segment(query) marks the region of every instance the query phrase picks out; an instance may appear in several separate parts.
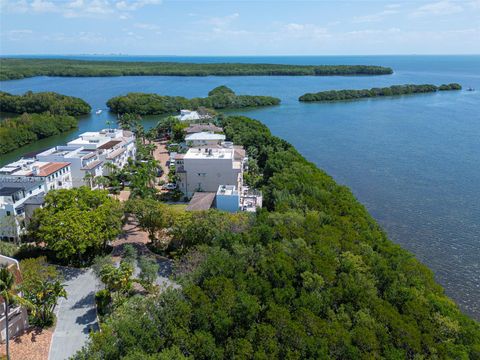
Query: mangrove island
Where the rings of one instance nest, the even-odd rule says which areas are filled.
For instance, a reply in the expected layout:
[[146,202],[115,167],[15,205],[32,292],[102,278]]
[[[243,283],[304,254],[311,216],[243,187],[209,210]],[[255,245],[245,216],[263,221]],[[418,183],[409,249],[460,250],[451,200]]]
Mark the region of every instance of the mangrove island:
[[296,65],[272,64],[224,63],[201,63],[155,62],[90,61],[82,60],[45,59],[0,58],[0,80],[8,80],[39,76],[84,77],[115,76],[250,76],[273,76],[277,75],[288,76],[318,76],[341,75],[349,76],[356,75],[385,75],[392,74],[393,70],[387,67],[368,65]]
[[90,105],[80,98],[64,95],[53,92],[44,92],[34,93],[30,91],[27,92],[23,95],[14,95],[0,91],[0,111],[3,112],[19,114],[28,113],[43,113],[48,111],[53,114],[64,114],[74,116],[86,115],[90,113],[91,109]]
[[156,94],[136,93],[130,93],[126,95],[114,97],[107,101],[107,105],[111,111],[119,114],[134,113],[141,115],[154,115],[172,113],[176,112],[182,109],[197,109],[200,107],[215,109],[235,109],[249,107],[255,107],[277,105],[280,103],[280,99],[274,97],[266,96],[236,95],[234,91],[225,86],[219,86],[208,93],[208,96],[204,98],[195,98],[189,99],[179,96],[164,96]]
[[417,85],[413,84],[399,85],[394,85],[389,87],[354,90],[332,90],[313,93],[307,93],[299,97],[299,101],[306,102],[333,101],[353,100],[366,98],[405,95],[423,93],[452,90],[462,90],[461,84],[453,83],[450,84],[444,84],[440,86],[436,86],[431,84],[427,84]]

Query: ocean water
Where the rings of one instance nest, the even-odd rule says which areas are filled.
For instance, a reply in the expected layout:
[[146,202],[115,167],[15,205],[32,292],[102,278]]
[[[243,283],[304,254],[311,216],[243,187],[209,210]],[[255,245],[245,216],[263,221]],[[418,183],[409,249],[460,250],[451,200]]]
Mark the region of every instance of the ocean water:
[[[78,56],[69,58],[132,61],[235,62],[302,64],[366,64],[391,66],[395,73],[387,76],[329,77],[133,77],[75,78],[42,77],[0,82],[0,90],[18,94],[28,91],[54,91],[83,98],[95,109],[104,109],[103,114],[81,118],[78,130],[41,141],[0,157],[0,164],[15,160],[24,153],[64,143],[82,132],[106,127],[106,121],[116,118],[106,110],[105,102],[111,97],[132,92],[153,92],[166,95],[205,96],[213,87],[225,84],[240,94],[270,95],[280,97],[283,103],[278,106],[229,112],[253,117],[265,123],[274,134],[291,142],[304,156],[334,177],[339,183],[347,185],[385,229],[392,240],[414,253],[418,259],[431,268],[449,296],[467,313],[480,320],[480,56],[365,56],[289,57],[181,57]],[[436,85],[458,81],[464,88],[477,88],[475,92],[461,91],[335,103],[300,103],[297,98],[304,93],[332,89],[357,89],[409,83],[432,83]],[[159,116],[144,119],[145,128],[154,126]]]

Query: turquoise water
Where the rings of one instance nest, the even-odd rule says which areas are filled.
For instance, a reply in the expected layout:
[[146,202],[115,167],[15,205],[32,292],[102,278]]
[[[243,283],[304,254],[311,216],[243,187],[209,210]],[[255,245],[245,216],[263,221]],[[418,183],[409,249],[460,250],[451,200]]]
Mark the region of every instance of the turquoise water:
[[[270,127],[273,133],[291,142],[305,157],[325,170],[339,182],[348,186],[386,230],[393,241],[412,251],[418,259],[431,268],[449,296],[453,297],[464,311],[480,320],[480,203],[480,56],[371,56],[333,57],[241,57],[237,58],[173,57],[76,57],[130,61],[254,62],[298,64],[370,64],[390,66],[396,71],[390,76],[334,77],[182,77],[37,78],[0,82],[0,90],[18,94],[27,91],[54,91],[83,98],[91,104],[93,109],[106,109],[105,103],[110,97],[134,91],[187,96],[204,96],[215,86],[226,84],[238,93],[277,96],[283,101],[281,106],[235,112],[259,119]],[[465,87],[477,88],[475,92],[463,91],[351,102],[306,104],[296,101],[303,93],[328,89],[361,88],[409,83],[440,83],[458,82]],[[101,115],[93,115],[81,119],[79,129],[53,138],[43,140],[2,157],[0,163],[11,161],[26,152],[63,143],[84,131],[104,128],[107,120],[116,118],[105,110]],[[151,117],[144,121],[146,127],[153,126],[159,117]]]

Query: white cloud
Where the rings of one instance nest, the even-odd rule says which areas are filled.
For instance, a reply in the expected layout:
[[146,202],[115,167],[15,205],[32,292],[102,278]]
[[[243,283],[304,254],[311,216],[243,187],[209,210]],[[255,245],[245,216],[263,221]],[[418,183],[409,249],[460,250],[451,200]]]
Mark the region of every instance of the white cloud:
[[229,26],[230,24],[240,16],[239,13],[235,13],[221,17],[215,17],[209,18],[206,22],[216,27],[221,28]]
[[81,42],[87,44],[102,44],[107,42],[107,39],[103,35],[93,32],[80,32],[72,34],[66,34],[62,32],[61,32],[51,34],[42,36],[42,40],[50,42],[57,42],[67,44],[73,44]]
[[300,38],[307,38],[320,39],[329,38],[331,35],[326,28],[318,26],[314,24],[310,24],[308,23],[304,24],[294,23],[290,23],[285,25],[282,32],[283,32],[290,36]]
[[38,12],[52,12],[59,11],[57,7],[54,3],[50,1],[40,0],[34,0],[30,5],[33,11]]
[[148,30],[157,30],[161,28],[159,26],[155,24],[143,23],[136,23],[135,22],[134,27],[141,29]]
[[421,16],[436,15],[449,15],[461,12],[465,9],[458,3],[453,2],[448,0],[442,0],[442,1],[431,3],[421,6],[414,11],[411,15],[415,17]]
[[148,5],[152,5],[161,4],[161,0],[1,0],[0,4],[2,12],[14,12],[53,13],[59,13],[66,18],[87,17],[103,17],[117,13],[120,19],[124,19],[128,18],[128,12],[132,12]]
[[123,11],[134,11],[147,5],[156,5],[161,4],[162,0],[120,0],[115,3],[116,8]]
[[367,15],[354,17],[353,22],[359,23],[370,22],[376,22],[384,20],[385,17],[398,13],[398,10],[395,10],[391,8],[387,9],[379,12]]
[[6,33],[6,38],[10,41],[17,41],[25,39],[25,37],[27,37],[32,34],[33,34],[33,31],[29,29],[14,29],[16,30],[11,30]]

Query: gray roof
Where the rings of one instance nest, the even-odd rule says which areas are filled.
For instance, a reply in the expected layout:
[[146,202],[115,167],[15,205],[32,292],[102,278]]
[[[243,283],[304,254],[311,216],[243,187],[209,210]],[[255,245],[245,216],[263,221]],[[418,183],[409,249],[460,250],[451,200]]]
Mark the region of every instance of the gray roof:
[[45,193],[40,193],[27,199],[24,203],[24,205],[40,205],[44,204],[45,201],[44,196],[45,198]]
[[0,188],[0,196],[10,196],[24,189],[23,187],[4,187]]
[[189,203],[190,204],[186,207],[186,211],[196,211],[207,210],[211,208],[215,199],[216,193],[212,192],[195,192]]

